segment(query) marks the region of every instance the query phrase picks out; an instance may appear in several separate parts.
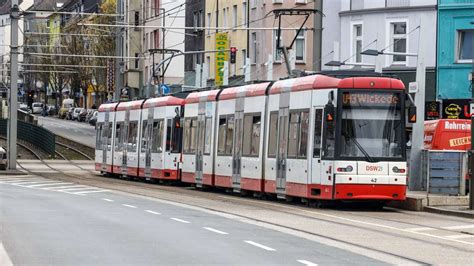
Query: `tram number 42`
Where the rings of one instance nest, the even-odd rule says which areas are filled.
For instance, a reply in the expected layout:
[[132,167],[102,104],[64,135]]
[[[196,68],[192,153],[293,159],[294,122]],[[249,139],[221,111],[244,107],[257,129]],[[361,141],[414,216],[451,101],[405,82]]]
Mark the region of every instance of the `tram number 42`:
[[373,183],[377,183],[377,178],[372,178],[371,181]]

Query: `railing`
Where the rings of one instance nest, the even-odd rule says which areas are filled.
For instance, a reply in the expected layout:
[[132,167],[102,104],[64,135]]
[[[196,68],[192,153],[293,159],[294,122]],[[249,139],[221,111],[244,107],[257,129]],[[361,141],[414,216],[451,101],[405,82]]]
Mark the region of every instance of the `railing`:
[[[55,135],[48,130],[34,124],[18,120],[17,129],[18,139],[25,141],[39,148],[49,155],[55,156]],[[7,135],[7,119],[0,119],[0,135]]]

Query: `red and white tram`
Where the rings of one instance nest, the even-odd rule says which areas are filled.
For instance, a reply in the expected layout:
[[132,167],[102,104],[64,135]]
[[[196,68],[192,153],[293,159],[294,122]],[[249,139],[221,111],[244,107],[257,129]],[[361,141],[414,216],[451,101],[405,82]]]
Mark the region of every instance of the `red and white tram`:
[[96,125],[96,138],[95,161],[95,170],[105,173],[112,173],[113,158],[112,141],[113,125],[115,121],[115,110],[118,104],[119,103],[111,103],[107,104],[103,104],[99,107],[98,111],[98,115]]
[[[381,201],[404,200],[407,180],[405,121],[405,89],[403,83],[396,79],[381,77],[360,77],[339,79],[322,75],[304,77],[223,89],[190,93],[185,100],[169,97],[101,106],[97,134],[96,168],[103,172],[151,178],[179,180],[199,186],[212,186],[224,188],[237,192],[248,191],[258,194],[274,194],[280,197],[295,197],[326,200],[374,200]],[[105,133],[106,125],[114,131]],[[111,146],[116,147],[109,152],[103,151]],[[181,139],[181,124],[185,130]],[[113,159],[109,168],[109,157]]]

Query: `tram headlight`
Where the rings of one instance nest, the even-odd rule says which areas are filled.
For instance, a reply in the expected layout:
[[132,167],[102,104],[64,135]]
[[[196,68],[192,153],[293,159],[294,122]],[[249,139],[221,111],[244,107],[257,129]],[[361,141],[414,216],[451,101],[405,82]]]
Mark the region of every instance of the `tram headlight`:
[[405,173],[406,170],[402,168],[399,168],[396,166],[395,165],[392,169],[393,172],[396,173]]
[[353,171],[353,167],[350,165],[344,168],[341,167],[336,169],[338,170],[336,171],[341,172],[351,172]]

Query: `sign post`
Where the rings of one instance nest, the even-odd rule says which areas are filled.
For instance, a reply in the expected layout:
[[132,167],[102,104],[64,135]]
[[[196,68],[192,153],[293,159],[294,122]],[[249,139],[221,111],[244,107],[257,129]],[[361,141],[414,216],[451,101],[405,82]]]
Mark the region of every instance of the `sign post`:
[[225,64],[228,60],[228,34],[225,32],[221,33],[217,33],[216,36],[216,48],[219,52],[216,53],[215,68],[215,86],[218,87],[224,85],[224,78]]

